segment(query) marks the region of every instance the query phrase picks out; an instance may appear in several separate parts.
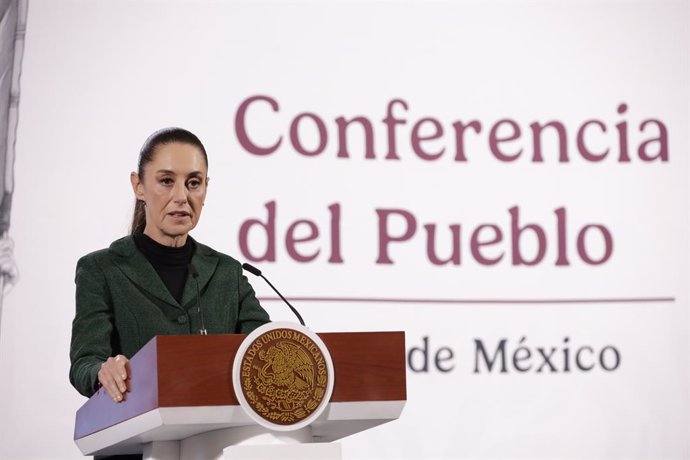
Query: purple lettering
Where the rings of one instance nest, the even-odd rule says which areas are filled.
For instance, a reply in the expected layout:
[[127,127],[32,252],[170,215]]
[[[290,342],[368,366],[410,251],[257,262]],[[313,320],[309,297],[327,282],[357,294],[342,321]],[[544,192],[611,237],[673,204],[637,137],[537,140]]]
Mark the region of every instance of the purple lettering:
[[444,260],[438,257],[435,248],[436,225],[432,224],[428,224],[423,226],[425,227],[427,234],[427,257],[434,265],[444,265],[450,263],[454,265],[460,265],[461,261],[460,242],[460,233],[461,227],[456,224],[448,226],[450,227],[452,238],[452,247],[451,254],[448,258]]
[[[296,151],[301,154],[307,156],[315,156],[321,154],[324,150],[327,144],[327,133],[325,124],[317,114],[306,112],[298,115],[292,122],[290,126],[290,136],[291,142]],[[318,138],[319,142],[317,147],[311,151],[306,149],[301,142],[299,135],[299,125],[302,119],[311,119],[317,127],[319,135]]]
[[589,150],[585,143],[585,131],[589,126],[594,125],[600,128],[602,132],[606,133],[607,129],[603,122],[599,120],[588,120],[579,128],[577,135],[577,146],[579,152],[583,158],[589,161],[595,162],[603,160],[608,154],[610,150],[609,148],[600,153],[593,152]]
[[467,161],[465,149],[465,137],[464,139],[465,128],[469,127],[473,129],[477,134],[481,132],[481,124],[478,120],[474,120],[466,125],[459,121],[452,123],[455,131],[456,151],[455,161],[461,162],[465,162]]
[[[531,266],[540,263],[544,256],[546,251],[546,238],[544,230],[539,226],[535,224],[528,224],[523,227],[519,227],[519,208],[515,206],[508,209],[511,216],[512,257],[512,265],[526,265]],[[531,230],[536,237],[537,243],[537,252],[535,256],[532,260],[527,260],[523,258],[520,244],[522,233],[527,230]]]
[[[319,237],[318,227],[315,223],[309,220],[297,220],[289,226],[286,235],[286,250],[292,259],[299,262],[309,262],[315,259],[321,251],[318,249],[313,253],[309,255],[300,254],[296,247],[297,243],[312,241]],[[299,238],[295,235],[297,232],[297,228],[305,225],[309,232],[304,236]]]
[[395,99],[388,102],[387,115],[382,121],[387,127],[388,151],[385,158],[388,160],[399,160],[396,148],[396,135],[395,130],[396,125],[406,123],[405,119],[394,118],[393,112],[393,106],[396,104],[400,104],[405,110],[409,109],[407,103],[401,99]]
[[569,161],[567,149],[566,136],[566,131],[564,125],[558,121],[552,121],[544,124],[540,124],[536,122],[532,123],[530,126],[532,130],[534,154],[532,162],[543,162],[542,149],[542,137],[541,135],[544,128],[551,128],[555,129],[558,136],[559,156],[559,162],[567,162]]
[[237,111],[235,121],[235,129],[239,142],[246,151],[255,155],[269,155],[276,151],[282,142],[282,135],[272,146],[266,147],[259,147],[249,139],[246,128],[245,118],[249,105],[256,101],[265,101],[270,104],[274,112],[279,112],[279,105],[274,99],[268,96],[259,95],[247,98],[240,106]]
[[[640,130],[643,131],[648,124],[652,123],[656,125],[659,131],[659,136],[645,141],[638,147],[638,154],[641,160],[649,162],[659,159],[663,162],[668,162],[669,155],[668,148],[668,135],[666,126],[659,120],[653,119],[649,119],[640,124]],[[653,156],[646,151],[649,144],[659,142],[658,153]]]
[[[422,141],[438,139],[443,135],[443,128],[440,122],[433,118],[423,118],[413,125],[411,139],[412,147],[415,154],[422,159],[429,161],[435,160],[441,157],[445,151],[444,147],[435,153],[431,152],[427,152],[422,149],[421,143]],[[429,134],[423,137],[420,133],[423,124],[430,123],[434,130]]]
[[[619,162],[630,162],[630,159],[628,151],[627,124],[627,121],[622,121],[616,125],[618,133],[620,153],[619,158]],[[624,114],[627,110],[627,106],[625,103],[621,103],[616,110],[620,114]]]
[[335,119],[338,129],[338,133],[339,147],[337,157],[342,158],[349,158],[349,152],[347,146],[347,128],[353,123],[358,123],[364,129],[365,145],[365,159],[375,159],[373,127],[369,119],[361,116],[348,120],[341,116]]
[[[605,263],[610,257],[613,251],[613,240],[609,231],[605,226],[592,224],[583,227],[578,235],[577,242],[577,249],[581,259],[588,264],[593,265],[599,265]],[[586,233],[591,229],[598,229],[604,240],[604,252],[601,258],[597,260],[591,257],[588,253],[586,243]]]
[[[240,249],[244,257],[249,260],[254,262],[265,261],[273,262],[276,260],[275,241],[275,227],[276,205],[275,201],[271,201],[265,204],[268,212],[268,216],[266,224],[257,219],[250,219],[246,221],[241,225],[239,233],[239,243]],[[259,255],[252,254],[249,248],[249,231],[251,227],[257,225],[265,231],[266,237],[266,249],[263,254]]]
[[[513,155],[503,152],[499,149],[499,144],[519,139],[520,135],[520,127],[515,121],[508,119],[503,119],[496,122],[490,131],[489,138],[489,144],[492,154],[501,161],[508,162],[514,161],[523,153],[521,148]],[[511,131],[505,136],[499,137],[498,133],[502,126],[506,127]]]
[[[483,265],[496,265],[503,257],[505,253],[501,253],[497,256],[493,258],[489,258],[481,253],[480,249],[485,246],[490,246],[502,241],[502,233],[500,229],[497,225],[489,224],[484,224],[479,226],[478,226],[472,234],[470,246],[474,259],[479,263]],[[485,229],[493,231],[493,238],[486,240],[480,240],[480,235]]]
[[[378,230],[379,250],[378,257],[376,261],[377,264],[394,264],[388,254],[388,247],[391,242],[400,242],[408,240],[416,233],[416,219],[410,212],[398,209],[388,210],[376,209],[379,221]],[[388,218],[392,215],[397,215],[402,217],[405,221],[406,228],[402,235],[398,236],[394,236],[390,235],[388,227]]]

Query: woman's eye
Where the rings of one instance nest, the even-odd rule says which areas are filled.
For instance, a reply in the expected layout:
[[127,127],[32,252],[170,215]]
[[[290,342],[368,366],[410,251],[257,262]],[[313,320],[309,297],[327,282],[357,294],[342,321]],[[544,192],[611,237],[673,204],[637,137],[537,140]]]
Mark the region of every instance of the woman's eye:
[[164,185],[171,185],[173,182],[174,181],[170,178],[162,178],[161,180],[160,178],[160,183]]
[[187,184],[188,188],[193,189],[199,188],[202,182],[196,179],[194,179],[189,181],[188,182]]

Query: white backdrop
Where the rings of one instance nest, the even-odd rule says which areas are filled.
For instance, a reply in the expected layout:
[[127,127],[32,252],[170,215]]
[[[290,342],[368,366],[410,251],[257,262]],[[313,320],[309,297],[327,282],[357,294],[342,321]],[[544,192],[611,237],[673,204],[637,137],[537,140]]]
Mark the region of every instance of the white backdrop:
[[[243,222],[268,219],[267,203],[275,203],[275,260],[255,262],[296,303],[311,328],[318,331],[405,330],[409,352],[408,403],[400,420],[343,441],[345,458],[688,458],[688,148],[689,14],[687,1],[289,2],[31,0],[24,57],[11,232],[22,279],[5,299],[0,340],[0,459],[80,458],[72,439],[74,412],[85,400],[70,387],[67,376],[76,259],[126,234],[133,202],[128,177],[144,139],[155,129],[176,124],[199,134],[209,152],[211,183],[202,221],[193,236],[244,261],[264,254],[269,237],[255,224],[243,248],[239,236]],[[312,220],[320,235],[296,246],[297,253],[317,256],[310,262],[296,261],[285,241],[292,222]],[[244,121],[249,141],[265,148],[283,139],[274,153],[259,156],[248,151],[235,127],[240,104],[259,94],[276,102],[276,111],[265,99],[250,103]],[[368,159],[362,127],[353,122],[343,140],[350,157],[339,156],[338,118],[364,117],[371,123],[372,157]],[[292,319],[261,282],[252,282],[274,319]],[[456,262],[435,265],[428,254],[428,233],[435,232],[434,252],[440,260],[450,259],[454,228],[459,250]],[[564,149],[552,127],[535,137],[532,126],[557,121],[564,128]],[[537,232],[531,224],[543,229],[543,258],[534,265],[517,264],[515,252],[528,261],[539,255]],[[594,155],[609,151],[601,161],[588,160],[577,144],[582,129],[585,148]],[[291,139],[292,122],[298,142],[306,151],[324,150],[313,156],[300,154]],[[464,158],[458,152],[457,126],[470,124],[463,136]],[[397,98],[392,115],[405,123],[386,123],[389,102]],[[308,223],[297,224],[295,238],[308,237]],[[398,159],[388,159],[392,129]],[[535,161],[534,137],[541,146],[543,161]],[[319,136],[315,117],[323,123],[325,136]]]

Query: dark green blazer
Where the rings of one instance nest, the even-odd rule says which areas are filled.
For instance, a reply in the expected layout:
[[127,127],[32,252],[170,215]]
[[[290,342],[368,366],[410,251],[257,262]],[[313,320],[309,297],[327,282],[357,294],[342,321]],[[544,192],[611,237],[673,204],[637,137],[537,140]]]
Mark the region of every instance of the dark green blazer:
[[[110,247],[84,256],[78,261],[76,271],[76,314],[72,325],[70,381],[79,392],[89,397],[97,390],[97,374],[102,363],[109,357],[122,354],[130,358],[155,335],[195,334],[201,329],[200,317],[197,311],[196,286],[194,279],[188,276],[180,304],[175,300],[152,266],[135,246],[133,237],[127,236],[112,243]],[[260,305],[238,261],[192,240],[195,247],[192,262],[198,271],[204,322],[209,334],[232,333],[248,333],[271,319]]]

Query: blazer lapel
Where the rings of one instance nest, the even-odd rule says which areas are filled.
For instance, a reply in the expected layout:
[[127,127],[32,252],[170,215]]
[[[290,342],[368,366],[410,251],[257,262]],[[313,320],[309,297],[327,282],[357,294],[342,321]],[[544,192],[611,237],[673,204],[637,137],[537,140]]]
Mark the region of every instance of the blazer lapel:
[[[215,272],[219,260],[217,254],[209,248],[196,242],[192,239],[195,246],[194,254],[192,258],[192,262],[199,274],[198,280],[199,286],[201,292],[209,282]],[[197,289],[196,282],[190,274],[187,278],[184,290],[181,305],[186,307],[192,302],[196,304]]]
[[139,250],[137,250],[132,236],[127,236],[116,241],[111,244],[110,249],[118,257],[114,257],[114,263],[132,282],[155,297],[173,306],[180,307],[180,305],[173,297],[153,267]]

